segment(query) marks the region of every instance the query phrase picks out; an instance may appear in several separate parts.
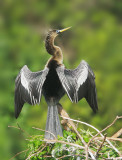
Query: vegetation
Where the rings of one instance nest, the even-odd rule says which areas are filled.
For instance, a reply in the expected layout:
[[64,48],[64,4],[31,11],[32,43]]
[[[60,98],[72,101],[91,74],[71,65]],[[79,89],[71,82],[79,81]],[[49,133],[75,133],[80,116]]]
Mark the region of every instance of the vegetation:
[[[39,159],[43,160],[47,159],[52,160],[63,159],[76,160],[79,158],[78,157],[83,160],[96,159],[100,160],[107,159],[117,159],[115,158],[121,159],[121,148],[114,142],[121,141],[122,143],[122,139],[113,137],[106,137],[106,134],[102,135],[104,134],[101,133],[113,125],[118,119],[122,118],[122,117],[116,117],[116,119],[108,126],[100,132],[99,130],[95,128],[95,127],[83,122],[74,120],[74,121],[85,124],[86,125],[94,129],[94,131],[96,131],[99,133],[95,134],[95,132],[94,132],[89,131],[92,129],[83,130],[79,128],[77,130],[75,133],[72,127],[72,131],[68,129],[69,131],[64,130],[63,133],[63,137],[58,136],[60,137],[53,139],[55,140],[48,140],[44,139],[44,135],[42,131],[42,129],[37,128],[33,128],[40,131],[40,135],[34,135],[30,136],[26,139],[27,143],[27,149],[24,151],[17,153],[13,158],[12,156],[11,160],[13,159],[24,152],[25,153],[24,159],[29,160],[35,160]],[[20,127],[19,125],[18,127],[14,127],[24,132]],[[109,139],[113,141],[115,141],[111,143]]]
[[[34,136],[29,140],[28,149],[29,147],[28,158],[26,159],[30,160],[28,159],[34,160],[41,159],[43,160],[47,158],[51,160],[60,159],[67,159],[76,160],[78,156],[79,157],[82,159],[86,159],[84,147],[83,149],[81,149],[83,146],[80,140],[78,139],[76,134],[71,132],[65,131],[64,129],[64,137],[59,137],[58,140],[59,141],[58,143],[50,144],[44,144],[46,143],[42,141],[42,136]],[[112,158],[119,157],[118,153],[113,150],[110,146],[108,146],[105,144],[102,148],[99,153],[98,159],[108,158]],[[81,133],[81,137],[82,135],[85,140],[85,142],[88,142],[91,137],[91,133],[88,131],[82,130]],[[95,152],[97,152],[97,150],[96,146],[99,147],[98,144],[92,144],[89,148]],[[76,143],[76,147],[75,145]],[[90,157],[89,158],[90,160]]]
[[[19,123],[22,128],[32,135],[39,133],[31,127],[33,126],[44,129],[45,129],[47,110],[47,106],[43,97],[42,98],[40,106],[31,106],[26,103],[20,116],[17,120],[14,117],[14,81],[19,71],[25,64],[33,71],[37,71],[43,69],[46,62],[50,56],[47,53],[44,46],[44,42],[47,31],[51,28],[55,28],[59,29],[72,26],[72,29],[64,33],[56,39],[56,44],[62,48],[64,57],[64,63],[67,68],[76,68],[82,59],[86,60],[90,65],[94,71],[96,76],[96,82],[98,98],[99,111],[95,116],[85,100],[80,101],[78,104],[72,104],[67,96],[63,97],[61,104],[72,118],[79,119],[92,125],[101,130],[107,126],[117,115],[122,116],[122,102],[121,98],[122,92],[122,35],[122,25],[121,20],[122,2],[114,0],[101,0],[97,1],[93,0],[77,0],[73,1],[65,0],[27,0],[23,1],[19,0],[5,0],[0,2],[0,110],[0,159],[7,160],[22,150],[26,149],[26,145],[19,131],[8,128],[8,125],[15,126],[17,122]],[[108,135],[111,136],[121,128],[121,119],[115,124],[107,130]],[[24,158],[20,155],[16,158],[15,156],[14,160],[20,160]],[[82,126],[82,129],[86,130],[86,126]]]

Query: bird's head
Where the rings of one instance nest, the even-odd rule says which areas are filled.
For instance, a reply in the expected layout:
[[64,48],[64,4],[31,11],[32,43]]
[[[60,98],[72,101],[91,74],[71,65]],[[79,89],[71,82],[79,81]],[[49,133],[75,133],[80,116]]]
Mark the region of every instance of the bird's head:
[[[58,30],[54,29],[56,30],[51,30],[49,31],[45,41],[45,45],[46,49],[49,54],[54,55],[54,52],[57,51],[56,53],[59,53],[59,47],[58,47],[54,45],[54,41],[56,37],[56,36],[65,31],[71,28],[72,27],[68,27],[60,30]],[[61,56],[61,53],[60,54]]]
[[56,30],[56,29],[50,31],[49,34],[50,35],[52,36],[50,37],[54,37],[54,38],[61,33],[71,28],[72,27],[68,27],[60,30]]

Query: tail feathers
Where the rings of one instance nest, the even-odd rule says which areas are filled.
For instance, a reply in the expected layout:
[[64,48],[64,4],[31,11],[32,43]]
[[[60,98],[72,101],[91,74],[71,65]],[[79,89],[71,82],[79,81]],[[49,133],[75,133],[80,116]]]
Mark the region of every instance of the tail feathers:
[[58,113],[57,105],[53,106],[48,106],[48,110],[47,119],[46,126],[45,139],[49,139],[50,140],[55,139],[55,137],[59,136],[57,135],[63,136],[62,131],[62,130],[59,118]]

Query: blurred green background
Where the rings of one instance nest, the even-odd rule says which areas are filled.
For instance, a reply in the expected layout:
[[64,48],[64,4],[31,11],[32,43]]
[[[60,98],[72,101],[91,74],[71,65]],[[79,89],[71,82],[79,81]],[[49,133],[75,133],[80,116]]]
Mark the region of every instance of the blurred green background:
[[[55,39],[57,40],[54,42],[62,48],[64,57],[64,63],[67,68],[76,68],[82,59],[86,60],[90,65],[94,71],[96,76],[96,82],[98,97],[99,110],[97,114],[94,114],[84,99],[77,104],[72,104],[66,95],[62,98],[61,103],[72,118],[81,120],[91,124],[101,130],[102,129],[114,120],[117,115],[122,115],[122,35],[122,1],[116,0],[72,0],[27,0],[23,1],[19,0],[5,0],[0,2],[0,111],[0,159],[4,160],[8,160],[18,152],[22,151],[27,147],[21,132],[13,128],[8,128],[8,125],[17,126],[17,121],[20,126],[30,134],[37,134],[37,131],[32,129],[33,126],[45,129],[47,109],[47,105],[43,97],[40,106],[32,106],[25,104],[19,118],[16,120],[14,117],[14,82],[17,75],[20,70],[25,64],[33,71],[38,71],[43,69],[50,55],[48,55],[45,49],[44,43],[47,32],[51,29],[61,29],[72,25],[72,28]],[[119,121],[107,131],[109,136],[110,136],[119,130],[121,126],[121,121]],[[23,154],[13,159],[16,160],[25,159]]]

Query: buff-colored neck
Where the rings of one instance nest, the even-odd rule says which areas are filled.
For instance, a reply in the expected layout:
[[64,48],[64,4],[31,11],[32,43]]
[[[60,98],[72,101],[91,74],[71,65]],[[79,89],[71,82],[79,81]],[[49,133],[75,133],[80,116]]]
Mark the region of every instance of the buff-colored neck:
[[61,49],[57,46],[54,45],[54,41],[56,36],[52,34],[48,34],[48,35],[45,42],[45,46],[48,53],[52,55],[52,57],[48,60],[55,60],[59,62],[61,65],[63,61],[63,55]]

